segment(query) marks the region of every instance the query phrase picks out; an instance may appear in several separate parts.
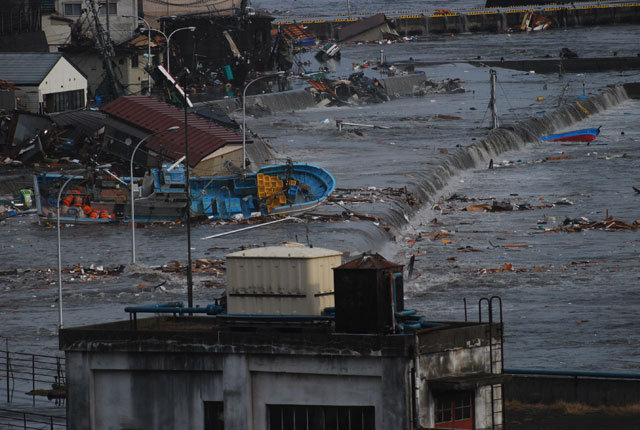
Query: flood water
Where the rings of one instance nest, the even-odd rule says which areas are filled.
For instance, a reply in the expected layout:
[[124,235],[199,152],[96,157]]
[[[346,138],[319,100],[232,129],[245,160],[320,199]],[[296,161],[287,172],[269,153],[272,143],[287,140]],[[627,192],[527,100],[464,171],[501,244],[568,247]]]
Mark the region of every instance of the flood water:
[[[604,56],[615,50],[620,56],[638,54],[638,28],[632,26],[565,30],[535,34],[438,36],[412,42],[387,45],[351,45],[344,47],[342,61],[330,65],[335,77],[351,74],[353,64],[377,58],[382,47],[389,61],[416,59],[443,61],[447,64],[423,68],[429,79],[459,78],[466,92],[459,94],[430,94],[366,106],[310,109],[247,119],[248,126],[269,141],[279,158],[312,163],[327,168],[336,177],[339,190],[359,189],[377,196],[374,203],[323,205],[321,213],[359,212],[384,217],[384,221],[309,222],[309,239],[313,245],[355,254],[370,250],[405,266],[415,254],[414,278],[407,282],[405,304],[432,320],[463,320],[465,298],[469,319],[478,319],[477,304],[481,297],[501,296],[505,329],[505,366],[509,368],[559,369],[636,372],[640,365],[640,337],[638,327],[638,230],[565,232],[548,231],[568,219],[604,220],[607,215],[630,223],[639,218],[640,196],[631,187],[639,187],[640,104],[629,100],[573,126],[580,128],[603,126],[601,134],[591,145],[534,144],[516,153],[503,153],[490,170],[484,165],[470,171],[461,171],[415,213],[402,214],[396,200],[376,191],[390,187],[418,190],[429,172],[436,171],[450,150],[477,142],[488,134],[489,71],[463,62],[475,58],[537,58],[556,54],[564,45],[584,56]],[[125,305],[186,301],[186,281],[182,274],[160,272],[155,268],[175,260],[186,262],[187,243],[185,226],[163,225],[136,229],[137,265],[131,266],[130,226],[64,226],[61,231],[63,268],[126,265],[123,275],[90,277],[79,274],[63,274],[63,311],[65,327],[125,319]],[[56,228],[38,225],[34,217],[15,217],[0,223],[0,270],[20,268],[20,275],[0,276],[0,336],[7,339],[12,350],[57,355],[58,302]],[[497,68],[499,117],[505,127],[580,100],[579,95],[591,96],[610,84],[638,81],[638,73],[540,75]],[[244,246],[307,241],[305,225],[288,222],[212,240],[201,239],[238,226],[197,224],[192,227],[192,258],[217,259]],[[534,209],[500,213],[465,212],[460,209],[471,204],[490,203],[491,199],[531,205]],[[220,289],[203,282],[215,276],[205,272],[194,277],[195,304],[206,305],[221,294]],[[363,128],[360,133],[338,132],[334,120],[388,126],[388,130]],[[382,228],[386,223],[396,226],[390,235]],[[477,201],[446,200],[454,195]],[[442,119],[439,114],[461,119]],[[509,271],[490,271],[507,266]]]

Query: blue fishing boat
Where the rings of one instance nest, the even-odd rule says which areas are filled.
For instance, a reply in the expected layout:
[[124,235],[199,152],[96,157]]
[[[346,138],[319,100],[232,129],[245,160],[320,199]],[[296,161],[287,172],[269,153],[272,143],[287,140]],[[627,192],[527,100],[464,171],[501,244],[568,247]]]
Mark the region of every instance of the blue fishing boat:
[[292,214],[300,213],[314,209],[335,190],[335,178],[326,170],[314,165],[303,163],[289,163],[263,167],[258,172],[245,175],[214,177],[200,177],[190,183],[192,196],[191,211],[193,216],[205,216],[211,219],[239,219],[265,215]]
[[584,142],[589,142],[593,140],[597,137],[600,132],[600,127],[596,128],[576,130],[568,132],[546,136],[539,138],[539,140],[544,141],[560,141],[567,142],[565,141]]
[[[193,218],[226,219],[240,219],[268,215],[297,214],[314,209],[332,193],[336,185],[334,177],[326,170],[314,165],[303,163],[288,163],[266,166],[254,173],[220,176],[190,178],[190,214]],[[131,210],[129,178],[119,178],[112,175],[94,175],[89,176],[74,176],[65,190],[60,202],[60,221],[64,223],[98,223],[127,222],[131,220]],[[166,165],[161,169],[153,169],[143,178],[134,178],[135,222],[156,222],[184,220],[186,216],[187,197],[185,168],[181,164],[172,166]],[[36,205],[40,219],[57,220],[57,198],[60,187],[70,176],[44,173],[34,176],[34,190]]]

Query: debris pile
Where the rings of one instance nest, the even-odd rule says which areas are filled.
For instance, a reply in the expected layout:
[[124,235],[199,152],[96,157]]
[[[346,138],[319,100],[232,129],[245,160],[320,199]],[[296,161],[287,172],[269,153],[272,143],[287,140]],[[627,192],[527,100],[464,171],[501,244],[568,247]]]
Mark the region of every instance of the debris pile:
[[[220,260],[218,259],[214,260],[203,258],[196,260],[192,265],[192,273],[208,273],[218,277],[223,275],[226,269],[224,260]],[[187,271],[187,266],[177,261],[172,261],[159,267],[159,270],[166,273],[181,273]]]
[[[587,217],[575,218],[577,219],[566,218],[561,224],[554,228],[543,229],[546,232],[579,232],[587,230],[619,231],[628,230],[637,230],[640,225],[640,219],[635,220],[631,223],[621,220],[607,217],[606,219],[598,221],[590,221]],[[541,225],[539,228],[543,228]]]
[[324,106],[357,105],[375,103],[380,103],[389,100],[384,88],[378,79],[366,77],[363,72],[351,74],[348,79],[332,80],[326,79],[309,81],[310,87],[309,89],[316,99],[316,102]]

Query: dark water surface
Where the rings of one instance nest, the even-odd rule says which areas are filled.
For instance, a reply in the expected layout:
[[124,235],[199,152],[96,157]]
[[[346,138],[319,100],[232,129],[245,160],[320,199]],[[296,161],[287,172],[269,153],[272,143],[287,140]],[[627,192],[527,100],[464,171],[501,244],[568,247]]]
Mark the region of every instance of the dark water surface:
[[[521,161],[514,166],[460,172],[416,214],[403,214],[397,202],[381,193],[373,204],[325,205],[320,212],[356,211],[385,217],[384,221],[311,222],[309,236],[313,245],[354,253],[373,250],[398,263],[407,264],[411,254],[418,254],[415,270],[419,276],[407,284],[406,303],[430,319],[463,319],[463,298],[467,299],[470,318],[476,319],[478,298],[499,295],[503,298],[506,329],[506,367],[637,372],[640,361],[638,318],[638,231],[544,232],[568,218],[604,219],[608,215],[630,222],[639,218],[638,204],[640,197],[631,187],[640,187],[638,171],[640,153],[639,104],[628,101],[572,126],[579,128],[603,126],[601,135],[590,145],[534,144],[519,153],[503,154],[493,162]],[[527,34],[442,37],[382,46],[389,60],[432,59],[448,63],[423,69],[430,79],[460,78],[467,92],[460,94],[431,94],[360,107],[318,108],[247,119],[248,126],[269,140],[279,157],[317,164],[334,173],[340,189],[402,187],[421,188],[429,172],[436,172],[447,152],[485,138],[488,124],[489,71],[460,62],[475,58],[534,58],[556,54],[563,45],[583,55],[637,55],[638,27],[626,26]],[[0,335],[8,339],[13,350],[57,354],[57,253],[55,228],[39,226],[31,216],[4,220],[0,226],[0,270],[19,268],[27,273],[0,277]],[[165,225],[137,229],[137,266],[127,266],[122,276],[87,279],[77,274],[65,274],[63,281],[65,327],[126,318],[124,305],[186,300],[185,276],[152,269],[175,260],[186,261],[186,235],[184,226]],[[542,75],[497,69],[499,85],[497,95],[501,122],[506,126],[556,109],[560,104],[577,102],[583,91],[588,97],[610,84],[637,81],[637,73]],[[128,265],[131,258],[129,226],[78,226],[62,228],[63,267]],[[214,240],[200,238],[236,227],[227,225],[194,225],[192,232],[193,258],[219,258],[243,246],[307,240],[303,224],[279,224]],[[469,198],[516,201],[536,206],[566,200],[574,204],[503,213],[461,212],[467,202],[443,200],[455,194]],[[343,61],[331,65],[336,77],[352,72],[351,64],[378,58],[381,45],[353,45],[343,48]],[[220,294],[219,289],[201,283],[213,274],[196,275],[194,301],[204,306]],[[362,129],[361,135],[336,131],[335,119],[386,126],[390,129]],[[447,229],[449,244],[428,236]],[[391,239],[382,228],[384,222],[398,226]],[[509,263],[514,271],[479,273],[483,270],[500,268]],[[572,158],[543,162],[545,158],[568,155]],[[438,114],[457,116],[459,120],[441,119]]]

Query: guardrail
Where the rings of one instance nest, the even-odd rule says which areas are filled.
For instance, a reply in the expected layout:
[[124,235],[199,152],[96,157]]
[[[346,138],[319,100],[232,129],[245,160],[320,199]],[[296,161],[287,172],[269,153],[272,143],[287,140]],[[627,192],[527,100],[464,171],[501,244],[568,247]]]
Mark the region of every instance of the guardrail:
[[66,397],[66,382],[64,357],[58,356],[11,352],[7,341],[6,349],[0,349],[0,370],[6,393],[6,403],[20,403],[24,404],[30,402],[35,406],[37,400],[45,401],[50,405],[52,400],[57,405],[62,405]]
[[66,417],[27,412],[0,408],[0,428],[5,429],[41,430],[47,429],[50,430],[67,430]]

